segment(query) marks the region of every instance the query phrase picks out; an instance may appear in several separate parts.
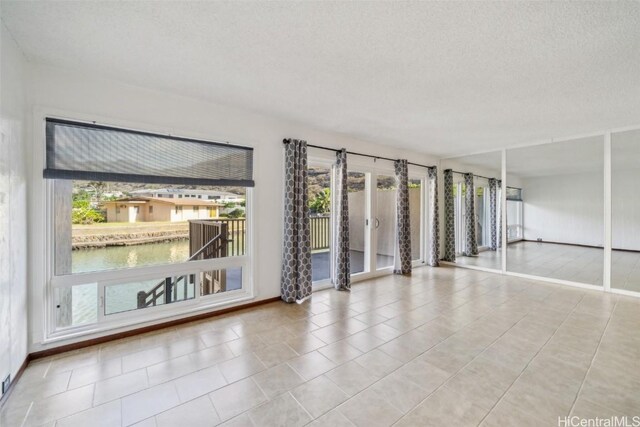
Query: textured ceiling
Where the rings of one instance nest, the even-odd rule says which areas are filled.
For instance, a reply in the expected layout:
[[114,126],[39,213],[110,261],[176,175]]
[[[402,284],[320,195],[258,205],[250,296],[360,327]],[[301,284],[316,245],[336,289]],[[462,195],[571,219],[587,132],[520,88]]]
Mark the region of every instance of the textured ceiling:
[[2,1],[2,19],[29,60],[88,72],[130,83],[241,107],[369,140],[443,156],[487,150],[539,139],[557,137],[640,123],[640,2],[260,2],[24,2]]

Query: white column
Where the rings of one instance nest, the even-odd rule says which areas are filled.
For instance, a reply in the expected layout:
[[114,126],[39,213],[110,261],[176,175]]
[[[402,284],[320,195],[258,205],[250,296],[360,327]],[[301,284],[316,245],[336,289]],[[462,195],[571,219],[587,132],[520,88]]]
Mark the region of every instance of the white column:
[[604,257],[603,280],[604,290],[608,292],[611,288],[611,270],[612,248],[612,211],[611,178],[611,132],[607,132],[604,136]]
[[502,255],[501,259],[502,269],[502,273],[505,274],[507,270],[507,223],[506,200],[507,178],[507,152],[505,148],[502,151],[501,185],[500,216],[502,233],[501,237]]

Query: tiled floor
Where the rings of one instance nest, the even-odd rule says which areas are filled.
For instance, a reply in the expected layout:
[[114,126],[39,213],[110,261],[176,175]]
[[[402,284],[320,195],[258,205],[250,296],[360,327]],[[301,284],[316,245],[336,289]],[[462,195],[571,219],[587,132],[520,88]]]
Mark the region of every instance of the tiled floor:
[[[507,254],[507,267],[508,271],[602,286],[604,254],[603,249],[547,243],[526,242],[509,243]],[[622,289],[640,292],[640,252],[632,252],[613,250],[612,255],[612,288]],[[481,251],[478,256],[470,257],[459,256],[456,260],[457,265],[468,265],[501,270],[501,250],[498,251]]]
[[470,425],[499,426],[558,425],[557,416],[601,417],[615,415],[640,415],[640,299],[554,285],[453,267],[425,268],[415,270],[412,277],[388,276],[354,285],[351,293],[328,290],[315,293],[310,301],[300,305],[273,303],[257,308],[107,344],[35,362],[28,367],[0,414],[1,426],[211,426],[221,424],[229,426],[355,426],[463,426]]

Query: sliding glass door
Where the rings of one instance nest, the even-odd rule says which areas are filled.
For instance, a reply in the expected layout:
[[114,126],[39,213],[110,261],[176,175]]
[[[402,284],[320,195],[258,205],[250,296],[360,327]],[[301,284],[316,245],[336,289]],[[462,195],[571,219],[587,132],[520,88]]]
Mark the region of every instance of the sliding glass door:
[[[352,277],[367,277],[373,273],[393,270],[396,235],[397,182],[392,170],[378,170],[357,165],[348,171],[347,176],[348,210],[349,209],[350,270]],[[335,173],[332,163],[327,160],[311,158],[309,162],[308,176],[309,182],[309,207],[312,253],[312,275],[314,285],[330,284],[333,269],[334,221],[333,214],[335,203]],[[427,216],[425,176],[413,173],[409,180],[409,199],[411,242],[411,255],[414,266],[424,265],[426,261],[426,244]]]
[[370,203],[369,184],[370,174],[357,171],[349,171],[347,181],[349,217],[350,259],[350,270],[352,275],[370,272],[370,244],[371,240],[370,231]]

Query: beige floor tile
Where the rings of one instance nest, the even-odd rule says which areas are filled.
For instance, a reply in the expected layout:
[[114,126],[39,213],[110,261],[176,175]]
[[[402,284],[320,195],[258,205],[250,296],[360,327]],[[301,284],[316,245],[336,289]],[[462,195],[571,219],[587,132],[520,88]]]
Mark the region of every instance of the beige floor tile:
[[589,400],[579,397],[575,403],[570,415],[571,416],[576,416],[583,419],[593,419],[598,418],[602,419],[616,417],[620,417],[624,416],[631,417],[635,416],[636,412],[629,412],[606,408]]
[[267,401],[267,398],[252,378],[247,378],[217,390],[209,394],[209,396],[221,420],[227,420],[238,415],[247,410]]
[[313,351],[288,361],[288,365],[294,369],[306,382],[336,367],[336,364],[317,351]]
[[296,336],[293,338],[287,340],[286,344],[299,354],[302,355],[311,352],[320,348],[326,345],[326,343],[320,339],[308,333]]
[[339,365],[351,360],[361,355],[362,353],[361,351],[348,344],[346,341],[342,340],[328,345],[324,347],[317,349],[320,353],[335,363]]
[[[387,276],[354,285],[350,294],[328,290],[314,293],[312,300],[298,306],[276,303],[31,362],[0,411],[0,424],[8,426],[23,426],[83,425],[125,425],[134,423],[141,427],[178,424],[213,425],[219,422],[248,427],[299,422],[320,426],[389,425],[397,421],[397,425],[557,425],[557,415],[571,412],[583,417],[639,414],[640,406],[640,327],[640,300],[475,271],[444,267],[416,269],[411,278]],[[589,259],[583,259],[584,267],[571,269],[553,265],[553,257],[546,263],[565,277],[576,278],[589,269]],[[261,387],[277,402],[268,400]]]
[[306,381],[299,375],[287,364],[279,365],[257,374],[252,377],[265,394],[271,399],[285,392],[294,388]]
[[219,368],[225,377],[228,383],[232,383],[239,380],[250,376],[266,369],[265,365],[254,355],[251,353],[246,355],[240,356],[230,360],[220,363]]
[[294,350],[284,343],[278,343],[255,350],[254,353],[267,368],[275,366],[298,356],[298,355]]
[[344,339],[346,342],[353,347],[363,352],[367,352],[372,350],[377,347],[387,342],[383,340],[366,331],[361,331]]
[[367,390],[376,394],[404,414],[411,410],[429,395],[432,391],[424,389],[412,382],[406,380],[403,375],[396,372],[389,375],[374,384]]
[[380,378],[353,361],[350,361],[328,372],[325,375],[346,393],[350,396],[352,396],[365,389]]
[[539,426],[550,425],[542,421],[527,413],[522,412],[516,407],[508,402],[503,400],[489,413],[481,424],[484,427],[503,427],[507,426],[530,427],[541,427]]
[[69,383],[69,389],[80,387],[89,384],[105,379],[111,378],[122,374],[122,362],[121,357],[104,361],[97,364],[80,367],[76,369],[73,369]]
[[205,427],[215,426],[221,422],[208,396],[203,396],[196,399],[175,407],[156,416],[156,423],[158,427],[192,426]]
[[251,420],[247,412],[244,413],[233,418],[219,425],[221,427],[261,427],[259,426],[255,426]]
[[626,413],[639,414],[640,410],[640,381],[634,377],[612,369],[602,368],[595,368],[590,370],[584,382],[581,392],[581,397],[592,402],[597,402],[606,407]]
[[56,426],[61,427],[84,427],[88,426],[103,427],[120,427],[122,422],[121,417],[121,400],[116,400],[111,402],[77,413],[69,417],[60,419],[56,422]]
[[195,369],[201,369],[215,365],[234,358],[237,355],[229,348],[227,344],[222,344],[220,345],[208,348],[191,353],[188,355]]
[[57,394],[34,403],[29,412],[25,425],[31,425],[38,426],[57,419],[64,418],[91,408],[91,404],[94,390],[94,385],[92,384],[69,391]]
[[122,357],[122,369],[123,373],[126,373],[159,363],[169,359],[169,354],[167,349],[163,347],[157,347],[155,348],[147,349],[127,355]]
[[407,382],[413,383],[426,390],[431,392],[443,384],[444,384],[447,379],[451,377],[451,374],[424,361],[416,359],[398,369],[396,373],[400,376]]
[[397,369],[403,365],[401,362],[388,355],[380,350],[376,349],[355,358],[354,361],[375,375],[381,378],[382,377]]
[[146,389],[148,386],[147,373],[145,368],[97,382],[95,385],[95,393],[93,401],[94,406]]
[[439,389],[402,418],[396,425],[405,427],[412,426],[433,426],[435,427],[447,425],[464,426],[476,426],[484,417],[488,411],[480,407],[469,401],[459,399],[457,395],[450,389],[444,387]]
[[339,407],[338,410],[355,425],[363,427],[387,426],[391,425],[402,416],[402,412],[393,406],[381,395],[370,390],[365,391],[353,397]]
[[292,390],[291,393],[296,400],[302,405],[313,418],[317,418],[329,411],[348,399],[348,395],[326,377],[322,376],[316,378],[301,385]]
[[147,367],[147,370],[149,385],[152,386],[166,382],[186,375],[194,371],[197,367],[192,361],[188,354],[180,357],[162,362],[158,364]]
[[173,383],[164,383],[122,398],[122,420],[123,426],[127,426],[163,412],[180,404],[179,398]]
[[340,410],[335,409],[320,417],[310,424],[310,426],[315,427],[354,427],[355,425],[339,411]]
[[186,402],[195,398],[209,393],[220,388],[224,387],[227,383],[218,366],[213,366],[192,373],[177,379],[174,382],[177,391],[180,398],[181,402]]
[[207,347],[211,347],[235,340],[240,337],[231,329],[226,329],[224,330],[214,330],[210,332],[199,334],[200,339],[202,340]]
[[304,426],[313,420],[300,404],[292,397],[290,393],[286,393],[269,402],[250,410],[248,414],[255,425],[260,425],[278,427],[289,427]]

